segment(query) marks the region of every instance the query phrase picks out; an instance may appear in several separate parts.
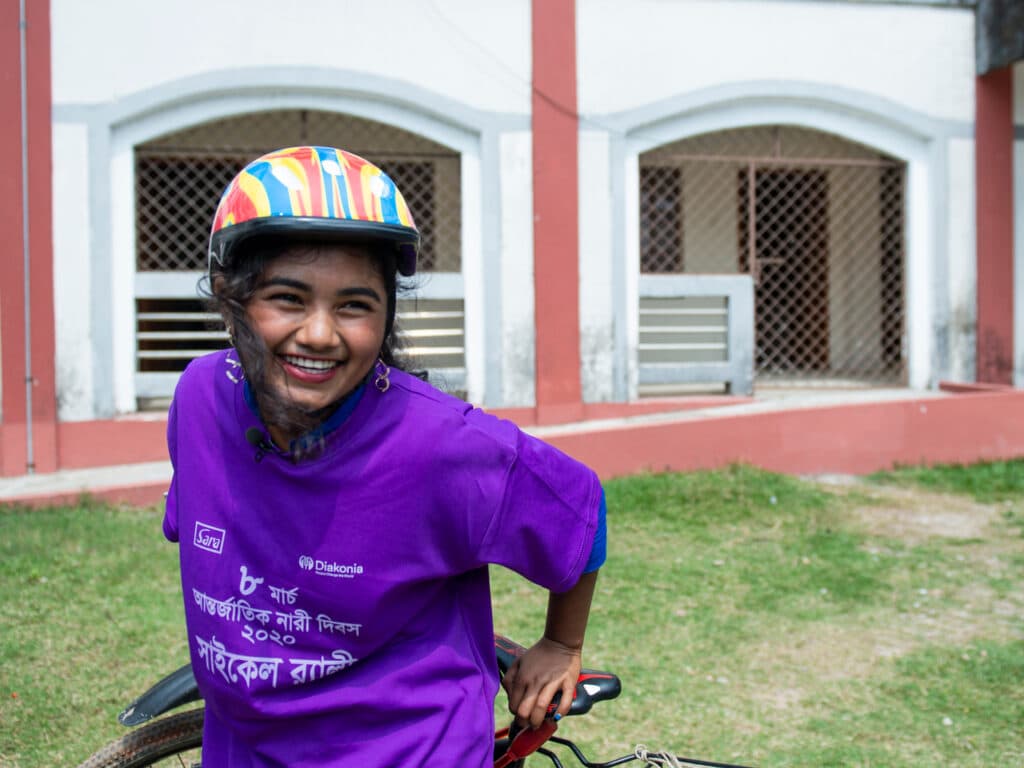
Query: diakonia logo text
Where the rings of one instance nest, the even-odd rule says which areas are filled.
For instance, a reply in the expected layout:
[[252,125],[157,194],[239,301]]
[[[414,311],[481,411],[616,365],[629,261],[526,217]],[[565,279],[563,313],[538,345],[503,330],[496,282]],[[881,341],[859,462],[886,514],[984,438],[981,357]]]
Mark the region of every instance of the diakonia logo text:
[[316,575],[337,578],[353,578],[364,573],[363,565],[356,563],[346,564],[314,558],[303,554],[299,559],[299,566],[306,571],[312,571]]

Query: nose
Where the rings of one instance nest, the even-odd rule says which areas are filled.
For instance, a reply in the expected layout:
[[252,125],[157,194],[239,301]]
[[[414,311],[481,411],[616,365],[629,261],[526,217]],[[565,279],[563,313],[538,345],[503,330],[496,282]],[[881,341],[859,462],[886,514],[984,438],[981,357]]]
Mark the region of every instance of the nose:
[[336,329],[332,312],[326,309],[314,308],[309,311],[296,335],[296,339],[300,345],[313,349],[325,349],[337,346],[339,337]]

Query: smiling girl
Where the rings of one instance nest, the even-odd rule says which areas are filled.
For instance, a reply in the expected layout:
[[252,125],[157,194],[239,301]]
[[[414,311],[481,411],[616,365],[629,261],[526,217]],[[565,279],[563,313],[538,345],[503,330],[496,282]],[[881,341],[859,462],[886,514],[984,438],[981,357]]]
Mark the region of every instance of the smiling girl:
[[181,377],[169,415],[168,443],[174,469],[164,524],[166,537],[179,543],[188,638],[194,672],[206,702],[203,761],[206,766],[489,766],[493,759],[493,701],[498,687],[487,566],[500,563],[550,590],[544,634],[504,677],[510,709],[522,724],[540,725],[555,694],[562,693],[558,713],[567,713],[581,666],[581,651],[596,575],[604,557],[604,496],[594,473],[552,447],[403,371],[393,351],[398,277],[413,275],[420,238],[399,189],[377,167],[341,149],[297,147],[274,152],[249,164],[229,185],[216,211],[210,245],[211,294],[227,325],[234,348],[196,359]]

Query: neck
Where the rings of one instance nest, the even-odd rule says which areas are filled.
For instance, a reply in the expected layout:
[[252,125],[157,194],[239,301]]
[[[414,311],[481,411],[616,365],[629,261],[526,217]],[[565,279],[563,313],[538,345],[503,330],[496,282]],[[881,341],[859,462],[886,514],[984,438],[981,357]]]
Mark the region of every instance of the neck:
[[[306,414],[314,425],[305,430],[290,429],[264,420],[274,445],[282,451],[298,456],[307,454],[315,447],[321,445],[327,435],[339,427],[352,413],[360,400],[365,387],[365,381],[353,390],[329,406],[318,411]],[[253,409],[258,413],[259,409]]]

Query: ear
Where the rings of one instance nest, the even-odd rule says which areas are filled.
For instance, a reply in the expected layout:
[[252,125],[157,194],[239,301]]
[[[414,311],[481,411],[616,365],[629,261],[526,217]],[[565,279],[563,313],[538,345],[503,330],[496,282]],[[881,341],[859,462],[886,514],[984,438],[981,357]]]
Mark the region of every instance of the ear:
[[224,277],[218,274],[212,277],[210,285],[212,294],[217,297],[221,296],[224,289]]

